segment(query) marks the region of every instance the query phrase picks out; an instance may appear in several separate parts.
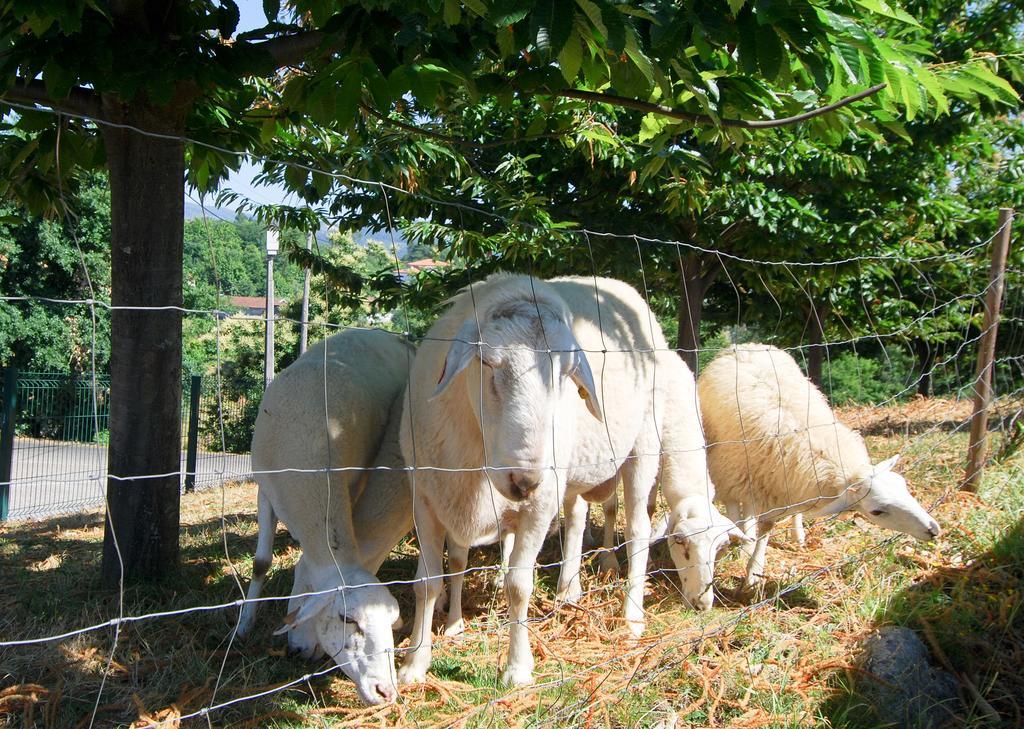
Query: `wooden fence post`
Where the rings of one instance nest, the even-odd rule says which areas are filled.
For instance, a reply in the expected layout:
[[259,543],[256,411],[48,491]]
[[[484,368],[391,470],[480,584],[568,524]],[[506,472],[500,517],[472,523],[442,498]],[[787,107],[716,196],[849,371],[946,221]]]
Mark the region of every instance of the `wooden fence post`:
[[992,245],[988,290],[985,300],[984,321],[982,335],[979,341],[977,369],[974,385],[974,396],[967,467],[961,489],[972,492],[977,491],[986,456],[988,429],[988,411],[993,392],[993,366],[1000,308],[1005,280],[1005,269],[1011,234],[1011,225],[1014,212],[1012,208],[1000,208],[997,233]]

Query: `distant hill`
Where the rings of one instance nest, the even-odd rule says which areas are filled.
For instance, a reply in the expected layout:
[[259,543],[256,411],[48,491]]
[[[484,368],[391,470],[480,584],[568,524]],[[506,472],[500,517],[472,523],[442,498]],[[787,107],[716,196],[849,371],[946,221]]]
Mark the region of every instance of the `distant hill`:
[[[189,220],[203,217],[203,208],[190,200],[186,199],[184,203],[184,219]],[[235,211],[207,206],[206,211],[207,217],[224,219],[232,222],[236,217]]]
[[[391,236],[386,230],[375,234],[367,230],[362,230],[354,233],[353,238],[357,244],[365,246],[370,239],[381,243],[390,249]],[[230,222],[236,219],[238,213],[229,209],[207,206],[205,210],[207,218],[225,220]],[[203,208],[187,198],[184,203],[184,220],[190,220],[203,217]],[[400,232],[396,230],[393,235],[400,259],[404,258],[407,248],[406,242]],[[325,225],[317,234],[317,239],[322,243],[328,243],[328,229]]]

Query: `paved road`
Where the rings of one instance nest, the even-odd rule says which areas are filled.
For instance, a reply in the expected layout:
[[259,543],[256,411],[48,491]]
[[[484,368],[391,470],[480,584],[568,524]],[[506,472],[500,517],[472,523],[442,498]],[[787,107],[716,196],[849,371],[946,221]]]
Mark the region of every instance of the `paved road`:
[[[9,509],[9,519],[31,519],[86,510],[103,504],[107,476],[106,467],[107,449],[105,445],[63,442],[24,438],[15,438]],[[243,480],[249,477],[251,470],[249,455],[210,453],[200,451],[197,458],[196,488],[200,489],[218,485],[223,481]],[[181,471],[185,470],[185,452],[181,453]]]

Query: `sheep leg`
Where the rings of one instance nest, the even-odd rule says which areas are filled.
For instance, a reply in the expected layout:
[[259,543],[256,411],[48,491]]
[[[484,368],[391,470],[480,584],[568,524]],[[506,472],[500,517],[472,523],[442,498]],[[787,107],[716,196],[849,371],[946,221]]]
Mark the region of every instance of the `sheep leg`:
[[509,569],[509,564],[512,551],[514,547],[515,535],[511,530],[502,534],[500,539],[501,559],[500,569],[495,580],[495,587],[499,590],[504,590],[505,586],[505,579]]
[[432,622],[435,604],[441,592],[443,579],[443,550],[445,539],[445,529],[436,517],[429,505],[417,499],[414,503],[416,533],[421,548],[415,584],[416,605],[414,621],[409,648],[402,666],[398,672],[399,685],[406,685],[424,682],[431,662]]
[[[287,636],[289,653],[298,655],[305,659],[316,659],[323,655],[324,651],[320,645],[316,630],[316,621],[311,620],[303,623],[288,631]],[[295,614],[309,597],[295,597],[315,590],[309,572],[309,559],[302,554],[294,569],[294,579],[291,597],[288,603],[288,615]]]
[[746,586],[749,588],[758,588],[763,585],[764,579],[765,559],[770,527],[759,528],[760,533],[753,548],[753,552],[748,563],[746,577]]
[[244,638],[251,633],[259,603],[255,601],[260,597],[273,557],[273,545],[277,524],[277,520],[271,503],[261,489],[258,495],[257,508],[258,536],[254,557],[253,575],[247,592],[246,601],[243,606],[236,630],[237,635]]
[[[603,538],[604,551],[600,554],[599,567],[600,571],[616,577],[619,571],[619,565],[615,550],[617,546],[616,531],[616,524],[618,504],[618,494],[614,492],[602,505],[604,517]],[[652,513],[649,508],[648,514]]]
[[594,535],[594,525],[590,517],[589,502],[588,504],[588,512],[586,517],[582,543],[583,549],[588,551],[597,547],[598,543]]
[[563,504],[565,519],[565,532],[563,542],[563,560],[560,570],[556,597],[558,601],[575,603],[582,597],[582,589],[580,577],[583,535],[588,519],[589,505],[582,497],[575,495],[566,495]]
[[806,535],[804,526],[802,513],[795,513],[792,518],[792,522],[790,528],[790,539],[796,544],[801,547],[805,546],[806,539]]
[[444,635],[449,636],[455,636],[464,632],[464,622],[462,612],[462,590],[464,582],[465,572],[468,562],[468,547],[453,543],[449,538],[448,543],[448,571],[450,576],[448,613],[445,624]]
[[753,558],[755,551],[755,543],[758,539],[759,531],[756,515],[756,508],[748,502],[744,502],[738,509],[739,520],[733,520],[744,533],[750,541],[746,542],[741,545],[741,551],[747,556],[748,560]]
[[651,531],[651,520],[647,510],[650,492],[654,488],[660,460],[656,457],[638,455],[634,453],[635,457],[623,467],[623,471],[628,567],[624,615],[627,626],[636,638],[643,634],[645,619],[643,605]]
[[549,525],[557,512],[557,505],[549,511],[540,507],[535,511],[522,511],[511,556],[509,572],[506,578],[505,587],[509,605],[510,632],[508,665],[502,674],[502,682],[511,686],[530,685],[533,681],[534,659],[530,649],[527,617],[529,602],[533,589],[535,566]]

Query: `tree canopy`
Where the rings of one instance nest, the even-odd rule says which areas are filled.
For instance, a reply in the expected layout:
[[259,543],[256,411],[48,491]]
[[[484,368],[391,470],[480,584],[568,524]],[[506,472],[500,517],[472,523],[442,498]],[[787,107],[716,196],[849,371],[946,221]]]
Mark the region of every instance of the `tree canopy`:
[[[177,561],[178,483],[174,476],[145,480],[147,474],[174,474],[179,467],[183,231],[182,206],[185,178],[202,192],[215,189],[246,152],[260,155],[268,175],[278,175],[310,204],[320,204],[343,180],[329,163],[340,140],[374,142],[387,127],[471,150],[548,137],[602,134],[589,123],[589,114],[623,113],[629,135],[655,151],[674,149],[676,135],[686,133],[699,143],[726,149],[757,139],[760,130],[805,119],[815,135],[838,142],[854,128],[876,136],[900,131],[900,123],[945,113],[955,105],[1016,104],[1016,92],[998,71],[1011,60],[989,56],[963,57],[950,64],[931,64],[933,40],[914,16],[884,0],[649,0],[645,2],[505,0],[364,0],[339,4],[331,0],[295,0],[284,13],[279,3],[267,0],[265,27],[237,34],[238,8],[233,0],[80,0],[75,2],[0,1],[0,96],[15,111],[5,117],[0,135],[1,193],[40,211],[67,215],[67,196],[96,168],[109,170],[111,202],[111,405],[109,515],[103,575],[109,586],[129,575],[161,574]],[[527,127],[479,125],[452,138],[445,126],[480,105],[529,109]],[[320,227],[316,208],[277,212],[275,221],[312,231]],[[384,182],[387,160],[366,156],[344,171]],[[406,167],[398,186],[417,190],[417,167]]]

